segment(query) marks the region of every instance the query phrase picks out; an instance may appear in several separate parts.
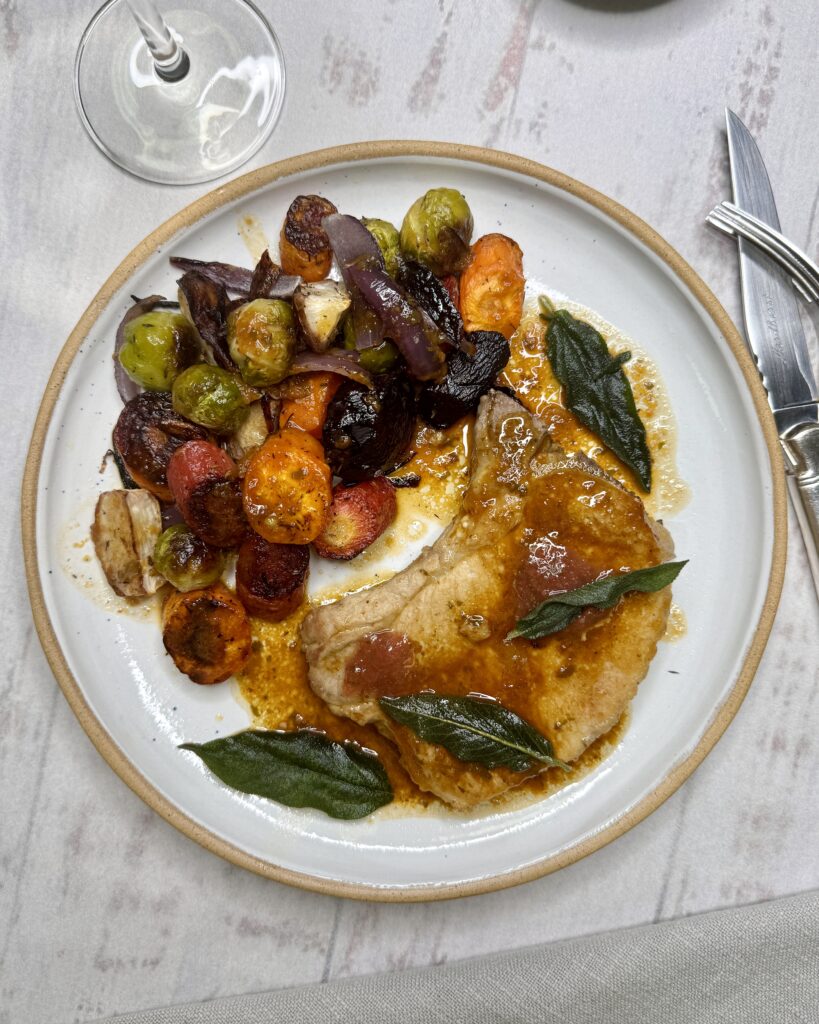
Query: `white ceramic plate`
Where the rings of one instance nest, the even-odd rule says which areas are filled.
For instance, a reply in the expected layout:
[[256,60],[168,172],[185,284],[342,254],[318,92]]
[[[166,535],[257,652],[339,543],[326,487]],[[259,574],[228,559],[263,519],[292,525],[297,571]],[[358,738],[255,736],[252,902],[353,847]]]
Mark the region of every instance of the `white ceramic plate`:
[[[195,203],[146,239],[109,279],[70,338],[54,370],[35,430],[24,485],[24,537],[32,604],[44,648],[72,707],[106,759],[147,802],[186,833],[231,860],[278,879],[318,890],[367,898],[424,899],[479,892],[523,881],[571,862],[623,832],[666,798],[702,759],[729,722],[746,691],[768,634],[779,593],[784,557],[784,490],[776,466],[775,435],[758,379],[733,327],[706,287],[658,236],[617,204],[544,167],[503,154],[424,142],[356,145],[297,158],[249,174]],[[630,727],[614,753],[590,774],[526,808],[468,817],[436,813],[418,814],[411,822],[386,812],[352,823],[238,794],[224,787],[176,744],[231,733],[250,724],[229,686],[197,687],[176,672],[164,653],[156,617],[120,613],[89,580],[99,573],[86,538],[96,494],[118,484],[113,468],[100,474],[100,460],[120,408],[110,362],[115,329],[130,294],[175,293],[169,254],[250,263],[236,223],[246,213],[260,220],[274,239],[287,207],[296,193],[318,192],[330,196],[342,211],[400,220],[413,198],[440,183],[459,188],[475,214],[476,235],[498,229],[518,240],[524,252],[526,274],[592,308],[638,342],[660,366],[678,422],[680,472],[692,489],[691,503],[670,523],[679,556],[691,561],[673,590],[687,617],[687,635],[661,647],[633,705]]]

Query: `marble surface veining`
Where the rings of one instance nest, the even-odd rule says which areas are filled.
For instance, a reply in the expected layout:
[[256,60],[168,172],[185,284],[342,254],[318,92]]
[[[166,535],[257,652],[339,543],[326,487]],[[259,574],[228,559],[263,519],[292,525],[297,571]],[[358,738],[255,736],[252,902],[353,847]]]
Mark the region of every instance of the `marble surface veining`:
[[[693,777],[653,815],[615,843],[561,872],[516,889],[454,902],[420,905],[348,903],[287,888],[228,865],[176,832],[130,792],[92,748],[57,688],[33,631],[23,575],[18,513],[19,481],[39,397],[61,344],[102,281],[136,241],[207,187],[163,188],[132,179],[104,160],[84,134],[72,105],[71,74],[75,45],[95,5],[61,0],[0,0],[0,268],[0,338],[3,372],[0,611],[5,652],[0,701],[0,1024],[80,1022],[121,1011],[447,960],[768,898],[819,886],[819,615],[799,534],[792,531],[782,604],[757,679],[729,732]],[[280,35],[288,63],[288,92],[279,128],[248,168],[306,150],[364,138],[441,138],[508,149],[552,165],[615,197],[658,229],[702,275],[735,319],[740,315],[736,265],[731,244],[702,225],[706,212],[729,193],[721,110],[731,104],[756,133],[772,177],[784,230],[815,255],[819,238],[819,10],[813,0],[498,0],[492,4],[468,0],[329,0],[307,5],[260,0]]]

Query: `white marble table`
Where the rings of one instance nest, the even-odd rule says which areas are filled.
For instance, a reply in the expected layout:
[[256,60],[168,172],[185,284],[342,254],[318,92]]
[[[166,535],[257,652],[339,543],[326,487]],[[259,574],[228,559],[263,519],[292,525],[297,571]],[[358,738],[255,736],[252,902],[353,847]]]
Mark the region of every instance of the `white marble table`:
[[[74,48],[94,5],[63,0],[0,0],[0,333],[3,362],[3,570],[0,601],[5,651],[0,720],[0,1024],[83,1021],[126,1010],[446,960],[773,897],[819,886],[819,615],[800,538],[792,533],[784,593],[772,637],[754,685],[732,727],[697,773],[658,811],[624,837],[571,868],[517,889],[452,903],[385,905],[346,902],[286,888],[220,861],[164,823],[121,783],[91,746],[65,703],[40,650],[28,609],[19,538],[18,484],[40,391],[65,337],[106,275],[139,239],[203,188],[161,188],[127,177],[98,154],[79,126],[70,89]],[[721,109],[730,103],[757,134],[775,185],[784,229],[815,254],[819,229],[819,50],[819,11],[814,0],[630,0],[426,0],[290,3],[260,0],[280,34],[288,61],[289,87],[280,127],[253,164],[351,140],[399,137],[449,139],[507,149],[544,161],[612,195],[654,225],[699,271],[736,319],[739,313],[736,267],[730,245],[702,226],[707,209],[728,193]]]

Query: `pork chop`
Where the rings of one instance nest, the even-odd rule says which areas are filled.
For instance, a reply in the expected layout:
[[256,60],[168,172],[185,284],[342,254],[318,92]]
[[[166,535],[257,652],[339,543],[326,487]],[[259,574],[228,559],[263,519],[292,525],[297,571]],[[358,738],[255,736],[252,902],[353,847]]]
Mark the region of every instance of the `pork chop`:
[[504,639],[517,620],[548,596],[593,581],[603,572],[642,568],[665,561],[674,553],[669,533],[646,514],[643,503],[583,455],[568,455],[551,440],[545,425],[509,396],[494,390],[481,400],[474,430],[469,483],[453,523],[414,563],[384,583],[309,612],[301,631],[312,689],[337,713],[363,724],[373,723],[397,746],[402,763],[417,785],[456,807],[466,809],[502,793],[528,776],[503,769],[490,770],[460,761],[386,717],[377,698],[429,690],[448,695],[486,694],[517,712],[551,740],[556,756],[569,763],[618,722],[644,677],[666,627],[671,597],[669,588],[654,594],[629,594],[611,611],[587,610],[563,631],[537,641]]

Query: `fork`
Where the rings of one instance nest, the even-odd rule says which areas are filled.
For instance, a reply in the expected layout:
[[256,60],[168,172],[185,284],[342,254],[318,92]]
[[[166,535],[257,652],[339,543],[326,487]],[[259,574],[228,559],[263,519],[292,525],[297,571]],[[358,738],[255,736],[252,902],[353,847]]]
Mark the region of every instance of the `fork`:
[[781,266],[792,278],[794,285],[807,302],[819,299],[819,266],[787,238],[764,222],[730,202],[724,201],[712,210],[706,219],[708,223],[729,235],[738,235],[753,243]]

